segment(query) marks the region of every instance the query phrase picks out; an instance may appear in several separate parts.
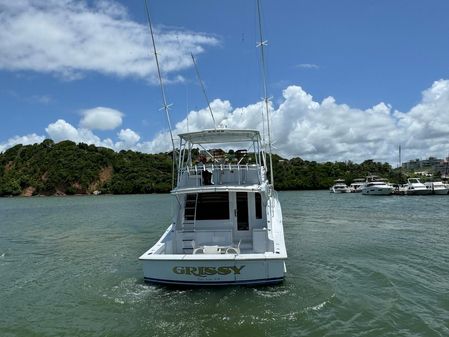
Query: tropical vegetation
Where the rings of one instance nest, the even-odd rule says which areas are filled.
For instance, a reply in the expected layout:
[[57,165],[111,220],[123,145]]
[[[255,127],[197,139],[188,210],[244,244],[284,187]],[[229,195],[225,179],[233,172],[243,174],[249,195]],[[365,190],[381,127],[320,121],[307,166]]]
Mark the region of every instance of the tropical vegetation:
[[[31,195],[54,195],[104,193],[118,194],[157,193],[167,192],[171,189],[172,163],[172,153],[147,154],[128,150],[116,152],[111,149],[83,143],[77,144],[71,141],[64,141],[56,143],[48,139],[39,144],[29,145],[17,145],[0,154],[0,196]],[[320,163],[299,158],[286,159],[273,155],[273,165],[276,190],[328,189],[338,177],[345,180],[348,184],[356,178],[362,178],[370,174],[374,174],[402,184],[406,178],[397,170],[393,170],[389,164],[367,160],[360,164],[349,162],[330,162]],[[234,151],[230,150],[228,155],[234,155]]]

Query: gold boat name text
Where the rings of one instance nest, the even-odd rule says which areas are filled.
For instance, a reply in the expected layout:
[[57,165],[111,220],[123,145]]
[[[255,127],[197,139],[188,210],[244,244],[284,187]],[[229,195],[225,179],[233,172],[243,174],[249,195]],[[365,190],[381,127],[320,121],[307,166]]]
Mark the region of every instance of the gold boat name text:
[[188,267],[177,266],[173,267],[172,271],[176,274],[192,275],[195,276],[204,277],[212,275],[227,275],[232,273],[235,275],[240,273],[245,266],[244,265],[240,267],[232,266],[210,267],[192,267],[186,266]]

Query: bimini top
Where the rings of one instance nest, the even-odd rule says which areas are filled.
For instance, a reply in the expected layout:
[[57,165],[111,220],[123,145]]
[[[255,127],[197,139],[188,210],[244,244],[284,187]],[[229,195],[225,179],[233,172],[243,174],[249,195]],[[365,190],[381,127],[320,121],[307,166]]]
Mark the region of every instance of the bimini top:
[[260,136],[259,131],[255,130],[243,129],[210,129],[199,131],[180,134],[179,135],[180,138],[193,144],[224,143],[236,142],[255,141],[260,141]]

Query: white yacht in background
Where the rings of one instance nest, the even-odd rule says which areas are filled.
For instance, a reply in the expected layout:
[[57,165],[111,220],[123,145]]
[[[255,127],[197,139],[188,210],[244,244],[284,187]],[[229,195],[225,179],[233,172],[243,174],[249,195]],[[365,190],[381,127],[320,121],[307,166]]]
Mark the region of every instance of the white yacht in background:
[[351,193],[360,193],[362,192],[362,188],[365,184],[365,179],[361,178],[357,178],[359,179],[354,179],[354,181],[350,184],[349,188]]
[[425,185],[427,189],[431,190],[432,194],[439,195],[446,195],[449,193],[449,189],[448,186],[447,186],[440,181],[438,182],[426,182]]
[[365,184],[362,188],[362,194],[365,195],[390,195],[393,193],[394,187],[388,184],[385,179],[380,178],[376,176],[368,176]]
[[407,180],[407,184],[405,188],[405,194],[408,195],[427,195],[432,194],[432,190],[427,188],[418,178],[410,178],[408,179]]
[[[281,207],[276,192],[268,181],[266,156],[261,145],[261,138],[258,131],[248,130],[216,129],[180,134],[180,149],[177,185],[171,192],[176,198],[176,209],[172,223],[156,244],[139,258],[143,263],[145,281],[168,284],[189,285],[273,284],[283,281],[286,271],[285,262],[287,255],[284,237]],[[232,146],[241,146],[248,143],[251,147],[236,152],[235,159],[223,157],[223,152],[215,149],[228,149]],[[196,162],[192,150],[202,148],[207,155]],[[216,158],[213,153],[220,153],[220,157]]]
[[350,189],[348,187],[345,183],[343,179],[337,179],[332,187],[330,187],[330,192],[333,193],[350,193]]

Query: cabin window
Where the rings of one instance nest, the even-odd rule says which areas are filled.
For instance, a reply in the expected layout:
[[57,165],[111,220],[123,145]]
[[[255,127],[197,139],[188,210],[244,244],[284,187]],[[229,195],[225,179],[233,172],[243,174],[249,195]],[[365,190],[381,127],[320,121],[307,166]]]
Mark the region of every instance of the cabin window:
[[196,220],[222,220],[229,219],[229,193],[225,192],[219,192],[215,193],[202,193],[198,194],[198,197],[196,209]]
[[255,193],[255,203],[256,219],[262,219],[262,205],[261,194],[259,193]]

